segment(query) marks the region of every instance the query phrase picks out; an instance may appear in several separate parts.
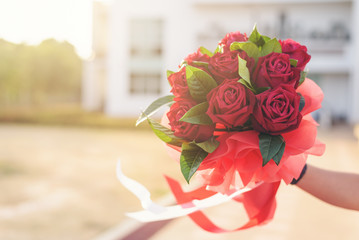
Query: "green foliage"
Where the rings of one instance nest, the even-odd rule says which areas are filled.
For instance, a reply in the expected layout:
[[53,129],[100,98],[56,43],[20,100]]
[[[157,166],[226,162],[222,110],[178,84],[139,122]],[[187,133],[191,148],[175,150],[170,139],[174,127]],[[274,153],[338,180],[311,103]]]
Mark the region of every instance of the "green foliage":
[[261,46],[265,44],[265,41],[264,36],[261,35],[257,30],[256,25],[255,25],[253,30],[249,37],[249,41],[250,41],[254,43],[258,46]]
[[218,45],[214,52],[214,54],[219,53],[223,53],[223,46],[222,45]]
[[210,57],[214,56],[213,55],[213,53],[207,49],[203,47],[200,47],[200,51],[201,53],[209,56]]
[[249,69],[248,69],[246,65],[247,63],[247,61],[243,59],[238,55],[238,73],[240,77],[244,79],[244,80],[250,84],[251,84],[250,77]]
[[285,142],[283,137],[279,135],[272,135],[261,133],[259,135],[259,146],[261,154],[263,159],[263,164],[261,165],[265,166],[272,158],[274,161],[278,166],[283,155],[285,147]]
[[173,95],[170,95],[166,96],[159,98],[150,104],[140,116],[138,120],[136,122],[136,126],[137,126],[142,122],[155,113],[163,106],[172,104],[174,101],[174,97]]
[[257,92],[255,88],[253,87],[251,83],[249,70],[246,65],[247,64],[246,60],[243,59],[238,56],[238,74],[239,74],[241,78],[237,81],[242,84],[256,94]]
[[175,136],[174,135],[172,131],[159,123],[149,118],[147,118],[148,122],[151,127],[153,131],[163,142],[173,145],[177,146],[181,146],[183,142],[183,140]]
[[201,163],[208,154],[207,152],[200,147],[193,143],[184,143],[183,142],[181,155],[180,159],[180,163],[181,171],[184,177],[188,183],[193,175],[197,170]]
[[290,62],[291,66],[296,67],[298,63],[298,60],[294,59],[290,59]]
[[16,106],[6,107],[0,107],[0,123],[15,123],[17,124],[28,123],[38,125],[72,126],[81,127],[119,129],[131,129],[131,131],[144,130],[150,130],[146,124],[135,127],[134,124],[135,118],[123,118],[119,121],[119,117],[110,117],[101,112],[90,112],[83,110],[80,104],[65,104],[46,106],[33,108],[25,106],[25,107]]
[[79,102],[80,96],[82,65],[81,60],[75,52],[74,47],[67,42],[61,42],[51,39],[46,40],[37,46],[31,46],[23,44],[14,44],[0,39],[0,103],[2,106],[23,105],[31,106],[50,105],[53,103],[60,103]]
[[251,42],[233,42],[230,47],[230,50],[242,50],[246,52],[249,57],[253,57],[256,61],[260,55],[260,51],[257,45]]
[[206,97],[209,92],[218,85],[217,84],[216,82],[209,74],[202,70],[198,68],[188,65],[186,67],[186,74],[187,82],[191,96],[197,101],[201,102],[206,101]]
[[208,69],[208,67],[209,63],[200,61],[192,61],[192,64],[199,67],[204,67]]
[[166,74],[167,72],[167,78],[172,74],[176,72],[169,70],[167,70]]
[[305,71],[301,71],[300,76],[299,85],[300,85],[304,82],[307,75],[307,72]]
[[305,105],[305,99],[300,93],[300,100],[299,111],[301,112],[303,109]]
[[252,86],[250,82],[248,82],[245,80],[241,78],[242,79],[240,79],[237,81],[246,87],[254,93],[257,94],[257,90]]
[[210,125],[214,124],[213,123],[211,119],[206,113],[207,110],[209,105],[208,106],[208,102],[203,102],[193,107],[184,114],[180,120],[181,121],[182,121],[194,124]]
[[196,143],[196,142],[194,143],[205,151],[209,153],[211,153],[215,151],[219,145],[220,144],[219,141],[216,140],[214,136],[213,136],[206,141],[200,143]]
[[282,49],[280,44],[278,40],[275,38],[273,38],[265,43],[262,48],[261,55],[264,56],[265,56],[273,52],[280,53],[282,53]]

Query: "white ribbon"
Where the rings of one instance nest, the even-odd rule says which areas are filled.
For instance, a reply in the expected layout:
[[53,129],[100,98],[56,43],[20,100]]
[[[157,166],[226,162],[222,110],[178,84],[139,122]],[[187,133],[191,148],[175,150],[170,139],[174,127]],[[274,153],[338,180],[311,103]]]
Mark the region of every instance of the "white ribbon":
[[[126,215],[139,221],[144,222],[149,222],[165,220],[176,218],[190,214],[197,211],[211,207],[216,206],[229,201],[245,192],[249,191],[257,187],[264,182],[257,183],[252,187],[246,187],[237,191],[230,195],[225,195],[218,193],[212,196],[205,199],[199,200],[194,200],[185,204],[171,206],[165,207],[157,204],[152,201],[150,197],[150,192],[142,185],[134,180],[129,178],[124,175],[121,169],[121,163],[118,159],[117,168],[117,177],[124,187],[125,187],[131,192],[139,199],[144,210],[136,212],[126,213]],[[192,206],[190,207],[183,207],[185,206]]]

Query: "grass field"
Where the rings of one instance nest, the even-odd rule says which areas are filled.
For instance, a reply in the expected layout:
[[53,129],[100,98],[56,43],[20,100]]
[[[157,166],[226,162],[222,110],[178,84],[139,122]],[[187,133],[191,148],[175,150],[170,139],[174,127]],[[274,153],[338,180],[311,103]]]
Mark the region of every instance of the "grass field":
[[142,124],[135,128],[135,124],[136,118],[123,118],[109,117],[101,112],[91,112],[82,110],[80,106],[76,105],[58,105],[54,106],[30,107],[0,107],[0,123],[9,123],[47,125],[60,126],[92,127],[99,128],[132,128],[133,130],[144,129],[150,129],[146,124]]

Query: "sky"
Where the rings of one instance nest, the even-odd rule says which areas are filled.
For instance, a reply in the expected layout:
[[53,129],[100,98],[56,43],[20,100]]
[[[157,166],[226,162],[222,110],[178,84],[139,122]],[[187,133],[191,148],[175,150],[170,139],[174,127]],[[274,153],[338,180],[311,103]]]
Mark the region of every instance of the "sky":
[[61,41],[65,40],[74,45],[78,54],[83,58],[88,58],[91,54],[92,15],[92,4],[93,0],[0,0],[0,37],[8,41],[19,43],[24,42],[30,44],[37,44],[48,38],[54,38]]

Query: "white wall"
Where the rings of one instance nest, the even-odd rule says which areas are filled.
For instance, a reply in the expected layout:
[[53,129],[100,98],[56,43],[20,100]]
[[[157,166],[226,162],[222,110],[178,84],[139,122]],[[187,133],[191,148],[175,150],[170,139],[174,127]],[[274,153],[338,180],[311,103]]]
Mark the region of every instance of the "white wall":
[[[158,95],[136,96],[129,94],[129,67],[128,63],[129,55],[129,19],[136,17],[148,17],[161,18],[164,24],[162,86],[161,96],[169,94],[169,88],[166,78],[166,69],[175,71],[181,60],[201,46],[214,50],[218,41],[228,32],[235,31],[250,33],[255,23],[261,33],[279,37],[281,24],[279,16],[284,12],[286,15],[287,29],[294,39],[308,46],[308,50],[312,55],[312,60],[308,65],[309,71],[316,75],[321,74],[320,82],[326,95],[328,106],[334,114],[345,115],[353,122],[359,122],[359,97],[356,93],[359,89],[359,74],[356,66],[357,62],[353,56],[353,50],[355,57],[359,55],[358,45],[359,39],[358,33],[359,19],[358,1],[333,0],[301,1],[258,1],[220,1],[188,0],[180,1],[158,0],[149,1],[145,0],[122,1],[117,0],[111,8],[110,25],[110,37],[108,57],[108,72],[107,97],[105,107],[106,113],[114,116],[133,117],[138,115]],[[312,34],[325,34],[329,32],[333,22],[339,21],[352,30],[351,43],[334,40],[313,39],[308,37]],[[338,75],[342,77],[334,78]]]
[[351,100],[350,105],[350,123],[359,123],[359,62],[358,58],[359,54],[359,0],[354,0],[352,10],[352,23],[353,21],[352,29],[353,35],[351,61],[351,78],[350,87],[351,91],[350,96]]
[[111,37],[108,58],[108,65],[109,73],[107,93],[107,98],[105,110],[107,114],[114,116],[136,116],[153,100],[159,95],[136,96],[132,95],[128,92],[129,86],[129,65],[128,67],[129,53],[128,48],[129,44],[128,33],[129,33],[128,24],[130,19],[138,17],[143,18],[161,18],[164,22],[164,35],[162,81],[163,90],[161,95],[165,95],[169,94],[169,89],[166,77],[166,69],[176,70],[179,63],[187,54],[193,51],[194,35],[190,26],[191,22],[187,20],[192,15],[187,1],[165,1],[155,0],[151,1],[141,0],[129,1],[131,2],[115,1],[112,10],[112,15],[110,21]]

